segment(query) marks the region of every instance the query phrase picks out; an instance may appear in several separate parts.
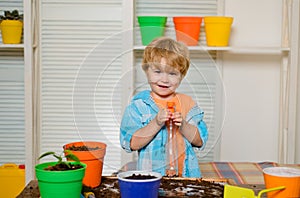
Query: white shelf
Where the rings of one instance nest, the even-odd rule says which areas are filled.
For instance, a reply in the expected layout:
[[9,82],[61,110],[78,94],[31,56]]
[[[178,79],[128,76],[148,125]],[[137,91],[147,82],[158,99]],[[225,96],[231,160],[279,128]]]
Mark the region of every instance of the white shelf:
[[0,49],[24,49],[24,44],[2,44],[1,42],[0,47]]
[[285,52],[289,52],[290,50],[290,48],[286,47],[282,48],[284,47],[230,47],[224,52],[229,53],[246,54],[281,54]]
[[[289,52],[290,50],[290,48],[286,47],[287,48],[277,47],[259,47],[261,46],[253,47],[218,47],[200,46],[188,46],[189,50],[194,51],[220,51],[230,53],[249,54],[280,54],[284,52]],[[134,46],[133,50],[144,50],[146,46]]]

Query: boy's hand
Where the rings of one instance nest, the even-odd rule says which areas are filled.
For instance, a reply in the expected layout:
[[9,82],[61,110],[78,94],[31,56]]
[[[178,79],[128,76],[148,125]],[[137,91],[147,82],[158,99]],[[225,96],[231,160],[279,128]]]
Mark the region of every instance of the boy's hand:
[[165,109],[160,109],[160,110],[156,116],[155,119],[157,125],[162,126],[164,125],[167,120],[169,120],[170,116],[170,113]]
[[180,112],[174,112],[171,116],[171,118],[173,122],[176,126],[181,127],[183,122],[183,118]]

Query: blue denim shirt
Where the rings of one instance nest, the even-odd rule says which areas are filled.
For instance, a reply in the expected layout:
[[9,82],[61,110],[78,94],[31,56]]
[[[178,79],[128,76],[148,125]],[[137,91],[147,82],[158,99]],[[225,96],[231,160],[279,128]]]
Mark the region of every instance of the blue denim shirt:
[[[125,110],[120,127],[120,143],[123,149],[124,149],[128,152],[132,152],[130,146],[130,142],[133,134],[139,129],[147,125],[158,113],[159,109],[150,95],[150,91],[146,90],[139,93],[135,96]],[[138,151],[138,157],[137,168],[145,170],[145,169],[155,171],[165,175],[166,161],[165,145],[167,142],[168,133],[167,129],[164,125],[151,142]],[[199,167],[197,158],[193,148],[190,142],[184,138],[186,151],[185,152],[185,157],[182,176],[185,177],[201,177],[201,173]],[[186,121],[191,124],[198,127],[199,132],[203,142],[201,149],[203,149],[208,139],[208,133],[206,125],[203,120],[203,112],[196,104],[188,113],[186,116]]]

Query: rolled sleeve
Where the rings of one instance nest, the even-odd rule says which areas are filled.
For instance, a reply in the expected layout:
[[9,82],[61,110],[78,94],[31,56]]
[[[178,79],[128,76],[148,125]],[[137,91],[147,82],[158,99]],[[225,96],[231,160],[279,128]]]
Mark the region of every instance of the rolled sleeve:
[[199,134],[201,138],[203,143],[201,147],[195,147],[198,148],[201,150],[203,150],[205,146],[208,139],[208,132],[206,124],[203,120],[204,114],[204,113],[197,105],[193,107],[187,115],[186,119],[188,123],[193,124],[191,125],[197,126],[199,133]]
[[122,147],[125,151],[129,153],[132,152],[130,145],[130,141],[132,137],[132,135],[125,135],[122,139],[122,134],[121,136],[120,143]]
[[141,121],[142,119],[142,115],[138,112],[136,107],[132,104],[125,109],[120,128],[120,144],[123,149],[127,152],[132,152],[130,145],[131,140],[133,135],[136,131],[142,127]]

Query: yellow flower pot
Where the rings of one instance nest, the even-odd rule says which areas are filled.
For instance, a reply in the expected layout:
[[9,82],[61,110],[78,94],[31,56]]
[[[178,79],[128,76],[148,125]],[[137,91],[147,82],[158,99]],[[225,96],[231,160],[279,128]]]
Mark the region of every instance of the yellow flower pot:
[[205,27],[206,36],[207,46],[213,46],[211,47],[218,46],[228,46],[231,30],[231,26],[233,22],[233,17],[213,16],[207,16],[209,17],[204,17],[204,21]]
[[21,43],[22,33],[23,26],[23,22],[18,20],[3,20],[0,25],[1,32],[2,36],[2,40],[3,44],[17,44]]

